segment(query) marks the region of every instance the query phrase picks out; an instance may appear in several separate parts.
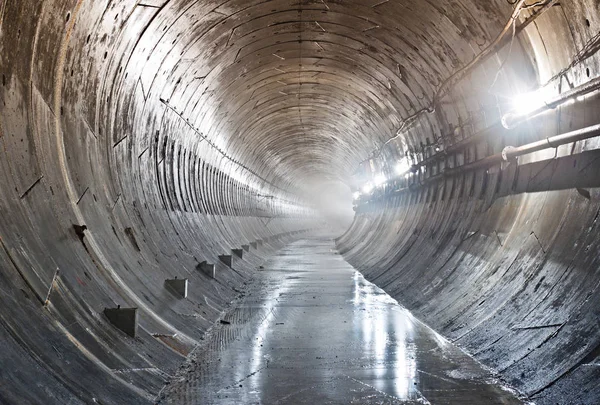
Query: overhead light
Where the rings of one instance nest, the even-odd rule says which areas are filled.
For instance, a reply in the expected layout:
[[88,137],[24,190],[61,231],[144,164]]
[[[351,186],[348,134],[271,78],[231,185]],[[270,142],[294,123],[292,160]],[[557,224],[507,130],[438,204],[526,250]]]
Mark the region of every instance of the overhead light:
[[[536,115],[543,112],[544,110],[555,107],[556,91],[552,86],[544,86],[532,92],[524,93],[517,96],[512,100],[512,110],[502,117],[502,124],[507,129],[513,129],[521,122],[528,119],[532,115]],[[566,99],[562,103],[570,100]]]
[[353,198],[354,200],[358,200],[360,198],[361,194],[361,193],[357,191],[353,193]]
[[380,187],[384,185],[386,183],[387,179],[384,174],[379,174],[374,177],[374,182],[376,187]]
[[554,95],[552,86],[546,86],[531,92],[521,94],[515,97],[512,101],[512,106],[515,112],[519,114],[527,114],[545,106],[547,101]]
[[362,190],[364,194],[370,194],[373,190],[373,185],[370,183],[368,183],[363,186]]
[[397,163],[396,168],[395,166],[395,171],[397,175],[402,175],[406,173],[410,170],[411,166],[408,161],[408,159],[403,159]]

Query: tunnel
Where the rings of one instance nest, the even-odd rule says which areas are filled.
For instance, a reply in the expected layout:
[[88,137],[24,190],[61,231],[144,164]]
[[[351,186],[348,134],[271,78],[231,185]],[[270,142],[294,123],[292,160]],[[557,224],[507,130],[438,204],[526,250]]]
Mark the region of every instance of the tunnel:
[[[466,355],[527,404],[600,404],[600,97],[600,3],[592,0],[6,0],[0,2],[0,367],[0,404],[102,404],[213,403],[187,398],[169,403],[166,394],[200,349],[209,359],[219,346],[206,343],[212,331],[229,330],[237,321],[223,315],[283,260],[297,272],[311,263],[304,255],[284,256],[293,246],[313,258],[328,255],[309,292],[300,289],[297,299],[332,299],[338,280],[334,268],[352,269],[355,278],[339,278],[384,295],[432,330],[436,339]],[[316,314],[336,322],[324,305],[297,318],[307,325]],[[492,404],[506,402],[428,400],[426,391],[416,403]],[[263,334],[289,324],[283,320],[263,324]],[[351,403],[402,403],[388,395],[383,402],[360,401]],[[324,323],[321,332],[333,335],[337,328]],[[287,396],[276,403],[304,403]],[[256,369],[246,376],[242,385],[259,375]],[[320,390],[308,386],[297,389],[305,394]],[[250,403],[229,398],[216,403]]]

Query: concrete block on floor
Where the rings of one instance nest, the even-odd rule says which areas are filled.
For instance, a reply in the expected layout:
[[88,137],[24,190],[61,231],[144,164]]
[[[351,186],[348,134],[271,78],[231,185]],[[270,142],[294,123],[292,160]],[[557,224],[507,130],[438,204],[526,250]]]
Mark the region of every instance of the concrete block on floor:
[[243,245],[241,246],[244,251],[249,252],[250,250],[250,245]]
[[208,276],[212,278],[216,278],[215,264],[210,264],[206,261],[202,261],[204,262],[197,264],[197,269]]
[[219,255],[219,258],[221,262],[230,267],[232,267],[233,263],[233,259],[232,255]]
[[241,260],[243,257],[243,249],[231,249],[232,254],[240,258]]
[[112,325],[119,329],[128,335],[134,338],[137,336],[138,318],[137,312],[138,308],[122,308],[119,306],[116,308],[104,308],[104,314]]
[[188,288],[188,279],[180,279],[174,278],[176,279],[171,279],[165,280],[165,287],[173,293],[178,296],[182,298],[187,298]]

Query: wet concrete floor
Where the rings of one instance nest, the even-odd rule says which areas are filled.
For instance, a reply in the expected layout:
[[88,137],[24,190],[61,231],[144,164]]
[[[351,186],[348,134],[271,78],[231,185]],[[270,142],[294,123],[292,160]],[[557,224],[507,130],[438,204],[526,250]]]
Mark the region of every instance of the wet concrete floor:
[[288,246],[266,264],[242,296],[207,337],[203,345],[194,352],[175,380],[166,387],[161,396],[160,404],[462,404],[521,404],[519,400],[470,357],[415,318],[382,290],[367,281],[337,253],[332,239],[323,238],[296,242]]

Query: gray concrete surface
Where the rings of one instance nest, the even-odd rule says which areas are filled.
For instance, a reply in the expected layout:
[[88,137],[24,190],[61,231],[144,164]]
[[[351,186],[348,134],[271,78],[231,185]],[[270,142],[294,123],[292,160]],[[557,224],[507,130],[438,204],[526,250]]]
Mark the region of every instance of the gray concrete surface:
[[226,321],[215,326],[160,396],[160,404],[428,404],[485,405],[522,403],[488,371],[458,348],[421,322],[382,290],[366,280],[338,254],[332,238],[320,237],[292,243],[276,254],[254,277],[245,291],[244,297],[238,299],[222,319]]
[[[354,219],[350,230],[336,241],[340,251],[352,265],[418,317],[542,405],[600,404],[600,240],[599,137],[583,140],[521,156],[515,161],[481,165],[508,146],[520,146],[598,123],[599,92],[574,99],[507,131],[500,122],[522,95],[539,89],[559,94],[600,77],[600,7],[597,0],[274,0],[0,0],[0,404],[150,404],[263,262],[278,249],[331,222],[341,226]],[[138,308],[135,339],[111,323],[103,309]],[[351,193],[383,175],[392,181],[364,197],[353,219]],[[183,300],[164,287],[165,279],[189,279],[188,296]],[[419,170],[407,178],[395,168],[418,163]],[[221,259],[242,248],[242,258]]]

